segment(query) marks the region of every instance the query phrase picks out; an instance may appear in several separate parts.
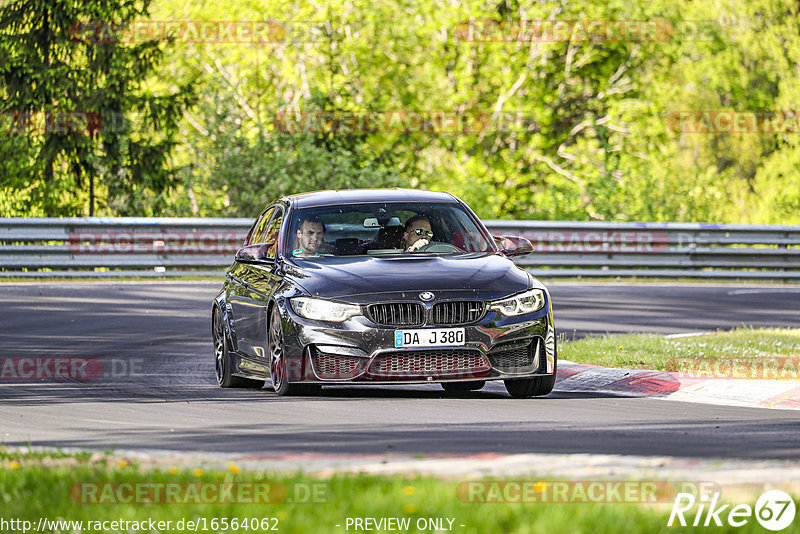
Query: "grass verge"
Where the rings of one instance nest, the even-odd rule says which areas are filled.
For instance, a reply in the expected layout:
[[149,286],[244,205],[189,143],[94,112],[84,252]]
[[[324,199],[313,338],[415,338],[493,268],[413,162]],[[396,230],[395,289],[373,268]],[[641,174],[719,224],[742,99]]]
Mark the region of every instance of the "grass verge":
[[[0,461],[0,518],[28,521],[36,528],[42,518],[50,520],[83,521],[81,528],[76,525],[46,528],[39,532],[193,532],[186,522],[197,522],[197,532],[274,532],[295,533],[356,531],[347,518],[396,518],[407,522],[408,528],[395,529],[407,532],[448,531],[462,533],[569,533],[669,532],[684,531],[666,527],[673,499],[659,497],[657,504],[596,502],[583,492],[577,498],[573,491],[566,493],[569,502],[469,502],[469,493],[464,491],[466,481],[414,476],[335,475],[323,478],[300,474],[277,474],[242,470],[233,463],[225,470],[183,469],[169,468],[144,471],[135,464],[105,455],[98,459],[79,457],[73,462],[48,465],[41,456],[20,455]],[[130,523],[118,527],[87,522],[142,521],[172,521],[170,528],[133,528]],[[238,502],[211,502],[223,484],[238,484],[231,493]],[[725,525],[714,532],[751,532],[764,531],[752,516],[745,527],[736,528]],[[251,503],[256,492],[246,492],[244,498],[238,488],[256,486],[269,487],[259,503]],[[526,477],[526,481],[541,491],[553,482]],[[481,483],[491,487],[491,480],[485,479]],[[242,520],[247,520],[248,528],[242,528]],[[170,494],[168,487],[179,488]],[[239,527],[232,528],[235,517]]]
[[653,334],[631,334],[589,338],[562,343],[559,347],[559,357],[569,361],[611,367],[658,370],[703,375],[746,378],[800,380],[800,329],[763,329],[742,328],[731,331],[723,331],[688,337],[669,338]]

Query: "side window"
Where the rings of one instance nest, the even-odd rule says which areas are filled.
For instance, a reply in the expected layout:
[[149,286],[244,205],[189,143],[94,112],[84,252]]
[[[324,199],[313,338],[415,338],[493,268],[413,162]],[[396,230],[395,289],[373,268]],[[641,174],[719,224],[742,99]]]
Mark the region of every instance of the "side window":
[[260,218],[259,218],[252,224],[245,238],[242,246],[247,246],[251,244],[252,244],[252,238],[254,234],[256,226],[260,220]]
[[273,258],[277,256],[278,243],[283,214],[283,209],[277,209],[274,216],[267,229],[263,243],[273,243],[267,250],[267,255]]
[[265,243],[264,239],[266,234],[268,224],[275,210],[275,207],[269,207],[263,214],[248,237],[247,245]]

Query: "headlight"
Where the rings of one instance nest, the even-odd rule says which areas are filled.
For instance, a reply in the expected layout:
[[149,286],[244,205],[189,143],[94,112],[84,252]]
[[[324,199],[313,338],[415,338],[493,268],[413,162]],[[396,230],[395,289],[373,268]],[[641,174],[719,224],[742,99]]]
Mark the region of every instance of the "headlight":
[[295,313],[304,318],[314,320],[336,322],[342,322],[353,316],[362,314],[360,306],[314,298],[302,297],[290,299],[290,304]]
[[540,289],[534,289],[507,299],[496,301],[491,304],[490,308],[499,311],[506,316],[515,316],[534,312],[543,308],[545,304],[544,292]]

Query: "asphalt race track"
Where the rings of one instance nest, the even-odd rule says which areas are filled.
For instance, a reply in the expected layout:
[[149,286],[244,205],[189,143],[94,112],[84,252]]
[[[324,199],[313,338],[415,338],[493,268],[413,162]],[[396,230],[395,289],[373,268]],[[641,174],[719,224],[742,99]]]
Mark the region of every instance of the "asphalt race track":
[[[508,398],[501,383],[490,383],[484,390],[461,397],[446,396],[438,386],[326,388],[320,397],[279,398],[267,387],[261,390],[222,390],[215,384],[210,333],[210,302],[220,282],[114,282],[110,283],[1,284],[0,357],[4,364],[0,390],[0,441],[8,445],[23,445],[280,454],[440,454],[570,452],[716,458],[800,459],[800,412],[694,404],[659,400],[602,396],[588,392],[556,392],[542,399],[518,400]],[[571,337],[630,331],[673,333],[732,328],[740,325],[800,327],[800,289],[796,286],[555,283],[551,285],[558,328]],[[83,358],[101,363],[105,375],[92,380],[59,379],[22,379],[9,376],[7,362],[22,362],[18,358],[65,358]]]

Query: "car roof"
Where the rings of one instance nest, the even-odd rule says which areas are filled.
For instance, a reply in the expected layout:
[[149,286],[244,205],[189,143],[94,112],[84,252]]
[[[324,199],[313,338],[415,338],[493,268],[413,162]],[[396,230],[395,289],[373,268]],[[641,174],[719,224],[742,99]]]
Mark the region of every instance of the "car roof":
[[286,197],[296,208],[341,204],[406,201],[411,202],[440,202],[455,203],[458,199],[448,192],[440,192],[395,188],[393,189],[369,189],[335,190],[320,191],[298,194]]

